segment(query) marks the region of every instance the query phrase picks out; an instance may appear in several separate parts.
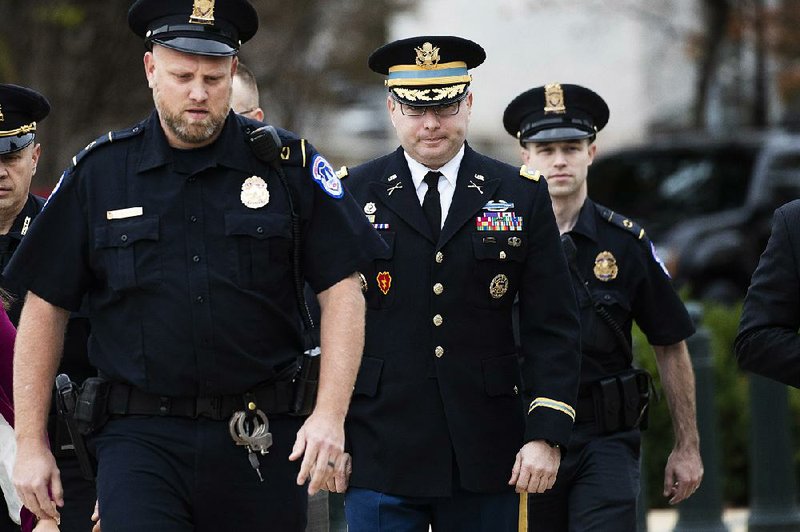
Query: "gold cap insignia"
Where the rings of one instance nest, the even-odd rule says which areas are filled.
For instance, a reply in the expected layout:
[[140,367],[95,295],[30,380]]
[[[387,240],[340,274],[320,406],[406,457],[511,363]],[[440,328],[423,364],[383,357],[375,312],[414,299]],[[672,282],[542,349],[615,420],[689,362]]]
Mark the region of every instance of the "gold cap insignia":
[[241,197],[242,204],[249,208],[254,209],[260,208],[268,204],[270,196],[269,192],[267,188],[267,184],[261,177],[255,176],[251,176],[244,181],[241,188]]
[[603,282],[607,282],[616,278],[618,273],[618,268],[616,260],[612,253],[608,251],[603,251],[597,255],[593,271],[597,279]]
[[416,57],[416,65],[425,68],[432,68],[436,66],[440,59],[438,47],[434,47],[430,42],[426,42],[420,47],[415,47]]
[[491,281],[489,287],[489,292],[492,298],[499,299],[505,295],[508,289],[509,285],[509,280],[506,275],[502,274],[497,274]]
[[564,102],[564,94],[560,84],[551,84],[545,85],[545,105],[544,110],[545,114],[553,113],[562,114],[566,112],[566,108]]
[[189,20],[190,23],[209,25],[214,25],[215,22],[214,15],[215,0],[194,0],[192,14]]

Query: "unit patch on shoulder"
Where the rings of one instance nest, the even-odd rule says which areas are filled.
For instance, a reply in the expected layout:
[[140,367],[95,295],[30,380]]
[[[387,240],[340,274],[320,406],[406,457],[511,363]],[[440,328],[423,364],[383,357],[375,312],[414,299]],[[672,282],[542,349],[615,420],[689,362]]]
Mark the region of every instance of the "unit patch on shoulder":
[[538,182],[541,176],[540,172],[536,171],[531,172],[525,164],[520,167],[520,176],[533,181]]
[[315,154],[312,160],[311,169],[312,177],[327,194],[334,198],[341,198],[344,194],[344,189],[341,182],[329,162],[321,154]]
[[671,276],[665,264],[658,254],[654,245],[652,241],[650,241],[650,247],[652,255],[654,259],[659,265],[667,277],[671,279]]

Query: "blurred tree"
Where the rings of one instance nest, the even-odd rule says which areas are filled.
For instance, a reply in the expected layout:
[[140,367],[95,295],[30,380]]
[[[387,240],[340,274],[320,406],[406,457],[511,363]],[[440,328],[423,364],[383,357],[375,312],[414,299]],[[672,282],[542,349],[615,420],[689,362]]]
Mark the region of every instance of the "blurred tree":
[[[54,184],[71,157],[92,140],[108,131],[125,127],[145,117],[152,107],[151,95],[144,78],[142,62],[143,44],[127,27],[127,12],[132,0],[0,0],[0,81],[30,86],[42,92],[51,102],[54,110],[42,125],[39,136],[45,150],[33,185],[46,193]],[[362,85],[375,85],[365,62],[368,54],[385,40],[388,20],[394,12],[412,5],[416,0],[296,0],[290,3],[271,0],[250,0],[259,14],[260,30],[254,38],[243,46],[241,57],[254,70],[259,80],[269,121],[313,137],[313,132],[304,132],[309,118],[357,97]]]

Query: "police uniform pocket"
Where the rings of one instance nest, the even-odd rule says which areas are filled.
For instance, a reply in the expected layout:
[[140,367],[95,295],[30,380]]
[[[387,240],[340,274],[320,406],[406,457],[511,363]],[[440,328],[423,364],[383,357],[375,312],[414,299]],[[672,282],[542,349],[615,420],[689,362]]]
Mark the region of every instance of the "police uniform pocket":
[[495,308],[511,305],[518,288],[519,275],[526,256],[527,248],[527,236],[519,232],[511,231],[479,231],[472,234],[472,240],[475,262],[474,277],[476,285],[469,290],[474,305],[485,308]]
[[286,215],[270,213],[248,213],[230,212],[225,214],[225,234],[228,239],[228,247],[232,272],[234,278],[239,286],[246,289],[267,289],[276,287],[291,278],[292,248],[290,219]]
[[118,220],[111,220],[105,225],[95,227],[95,249],[102,254],[109,285],[112,290],[119,291],[138,287],[141,288],[158,285],[161,281],[161,257],[159,251],[159,218],[155,215]]
[[[621,342],[609,323],[600,316],[600,312],[607,314],[619,328],[623,332],[630,328],[627,326],[631,313],[630,301],[622,293],[611,290],[592,290],[592,296],[594,303],[599,309],[592,308],[591,326],[586,328],[588,335],[585,341],[589,347],[602,352],[622,352]],[[618,362],[608,361],[615,368],[619,366]]]
[[387,248],[374,260],[372,271],[367,273],[367,290],[365,295],[368,308],[373,309],[377,309],[388,308],[393,303],[395,291],[395,274],[393,260],[395,241],[395,232],[391,231],[379,231],[379,233],[387,245]]
[[378,358],[363,356],[354,389],[354,395],[363,395],[369,397],[374,397],[377,393],[384,360]]
[[521,382],[521,377],[518,356],[515,354],[482,360],[482,367],[485,390],[486,394],[491,397],[508,396],[518,396],[520,392]]

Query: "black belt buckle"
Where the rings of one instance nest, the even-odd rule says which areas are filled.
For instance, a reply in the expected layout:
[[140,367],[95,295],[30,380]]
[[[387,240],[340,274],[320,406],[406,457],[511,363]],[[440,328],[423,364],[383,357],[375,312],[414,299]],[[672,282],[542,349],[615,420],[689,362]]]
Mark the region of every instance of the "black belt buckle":
[[201,396],[196,399],[195,417],[205,416],[215,420],[219,420],[222,419],[221,406],[221,399],[217,396]]

